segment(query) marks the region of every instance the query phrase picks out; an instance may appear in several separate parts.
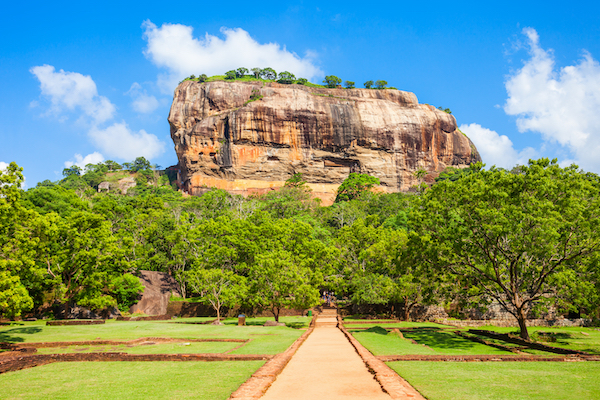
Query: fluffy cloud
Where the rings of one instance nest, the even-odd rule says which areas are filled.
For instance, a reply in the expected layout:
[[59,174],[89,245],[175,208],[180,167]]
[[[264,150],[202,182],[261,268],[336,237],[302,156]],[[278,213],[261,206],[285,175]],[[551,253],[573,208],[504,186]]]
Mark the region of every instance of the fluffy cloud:
[[517,116],[517,126],[520,132],[532,131],[541,133],[543,140],[563,146],[572,154],[575,162],[585,169],[600,172],[600,158],[596,157],[600,150],[600,69],[600,64],[589,53],[584,52],[582,58],[576,64],[556,69],[553,51],[540,48],[538,32],[531,28],[526,28],[522,31],[527,38],[527,44],[530,57],[521,68],[509,76],[505,84],[508,96],[504,109],[507,114]]
[[[31,68],[31,72],[40,80],[42,94],[48,97],[51,103],[50,111],[58,114],[67,110],[78,111],[92,119],[86,121],[89,129],[88,135],[95,145],[107,156],[127,160],[131,160],[140,155],[150,159],[164,152],[165,143],[161,142],[158,137],[143,130],[136,132],[131,131],[125,122],[115,123],[103,129],[102,125],[114,118],[115,106],[105,97],[99,96],[96,85],[92,78],[75,72],[55,71],[54,66],[44,65]],[[134,107],[137,111],[146,113],[154,111],[158,105],[158,101],[152,96],[148,96],[139,84],[135,83],[127,93],[134,97]],[[83,167],[89,163],[97,163],[104,160],[102,154],[95,152],[84,157],[79,154],[75,154],[75,160],[65,162],[65,166],[77,165]]]
[[41,94],[48,97],[51,103],[51,111],[57,114],[78,109],[97,123],[103,122],[112,118],[115,111],[115,107],[106,97],[98,95],[97,86],[90,76],[86,76],[75,72],[66,72],[63,70],[56,72],[54,67],[49,65],[31,67],[30,72],[35,75],[40,82]]
[[97,152],[89,154],[84,157],[80,154],[74,154],[75,161],[66,161],[64,164],[66,168],[76,165],[81,168],[84,169],[87,164],[97,164],[104,161],[103,155]]
[[142,89],[142,87],[138,82],[134,82],[129,90],[126,94],[130,95],[133,98],[132,107],[136,112],[146,114],[152,113],[154,111],[159,107],[159,101],[153,95],[148,95],[146,91]]
[[193,27],[177,24],[163,24],[160,28],[148,20],[143,23],[144,37],[147,41],[147,47],[144,53],[149,60],[159,67],[167,69],[168,73],[159,77],[159,82],[163,88],[172,92],[178,81],[192,74],[198,75],[204,73],[210,75],[222,74],[228,70],[244,67],[250,68],[257,67],[271,67],[278,71],[289,71],[300,77],[309,79],[322,76],[323,72],[314,65],[313,54],[309,53],[302,58],[276,43],[260,44],[242,29],[221,29],[224,39],[206,33],[203,38],[193,38]]
[[0,161],[0,171],[1,171],[5,170],[8,166],[10,164],[3,162]]
[[165,144],[158,139],[155,135],[150,134],[143,130],[136,132],[132,132],[125,122],[116,123],[104,129],[95,127],[90,130],[89,135],[94,143],[108,156],[128,160],[132,160],[140,156],[150,159],[163,153]]
[[466,125],[461,125],[460,130],[466,134],[473,142],[478,150],[484,163],[489,167],[494,166],[510,169],[518,164],[526,164],[530,158],[536,158],[537,155],[535,149],[528,147],[521,151],[514,150],[512,141],[506,135],[500,135],[495,131],[485,128],[478,124],[473,123]]

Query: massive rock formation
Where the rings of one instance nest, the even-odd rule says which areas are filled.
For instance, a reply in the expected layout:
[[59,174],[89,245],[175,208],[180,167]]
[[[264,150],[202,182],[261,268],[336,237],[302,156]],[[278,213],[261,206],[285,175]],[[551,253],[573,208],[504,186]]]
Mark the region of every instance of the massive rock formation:
[[418,182],[413,173],[420,168],[429,172],[427,179],[431,180],[447,166],[465,167],[481,158],[471,141],[458,130],[454,117],[429,105],[419,104],[414,93],[395,90],[351,89],[325,89],[296,85],[256,82],[218,82],[203,83],[184,81],[177,87],[168,119],[179,162],[181,186],[189,194],[199,194],[209,187],[215,187],[242,194],[260,193],[281,186],[295,173],[302,173],[315,195],[323,199],[325,204],[330,204],[334,198],[336,189],[351,172],[366,173],[380,178],[382,191],[407,191]]

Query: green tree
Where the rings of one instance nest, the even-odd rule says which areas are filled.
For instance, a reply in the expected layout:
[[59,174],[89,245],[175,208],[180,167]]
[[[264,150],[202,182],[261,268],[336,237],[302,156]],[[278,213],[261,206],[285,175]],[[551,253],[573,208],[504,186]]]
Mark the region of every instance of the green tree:
[[387,85],[388,84],[387,81],[383,80],[377,80],[375,83],[376,90],[377,89],[385,89],[385,88]]
[[112,160],[106,160],[104,163],[104,164],[107,168],[108,171],[118,171],[122,169],[122,166],[116,162]]
[[137,172],[147,170],[151,170],[152,166],[148,160],[144,157],[137,157],[132,164],[130,169],[135,172]]
[[298,78],[296,82],[298,84],[302,85],[306,85],[308,82],[309,81],[305,78]]
[[406,234],[401,231],[390,230],[381,226],[377,227],[366,224],[364,219],[358,219],[351,225],[346,225],[339,230],[335,243],[340,250],[340,269],[337,274],[338,281],[337,288],[338,293],[342,293],[349,297],[354,304],[384,304],[393,300],[397,292],[397,286],[394,280],[395,263],[399,257],[400,252],[406,242]]
[[366,89],[371,89],[374,83],[372,80],[369,80],[367,81],[363,84]]
[[346,81],[345,80],[344,85],[346,89],[351,89],[355,88],[355,82],[351,81]]
[[273,80],[277,79],[277,74],[275,70],[269,67],[265,68],[260,71],[260,76],[262,79],[269,80]]
[[421,196],[411,214],[411,222],[414,226],[413,240],[417,240],[428,265],[447,269],[464,288],[474,285],[483,296],[495,300],[518,320],[522,339],[529,339],[526,323],[527,312],[539,302],[555,299],[559,289],[556,285],[566,273],[579,276],[587,261],[587,256],[596,254],[600,246],[600,236],[596,234],[600,228],[600,194],[598,178],[581,173],[575,165],[561,169],[555,160],[532,160],[517,174],[494,168],[473,173],[455,181],[445,180],[434,185]]
[[256,255],[256,263],[251,268],[250,280],[251,284],[252,301],[257,305],[268,308],[273,314],[275,321],[279,321],[280,311],[285,308],[308,309],[320,303],[318,287],[313,272],[289,251],[281,249]]
[[129,273],[121,275],[117,275],[113,277],[110,283],[110,293],[116,300],[119,310],[124,312],[129,310],[131,306],[137,302],[140,293],[143,293],[145,288],[139,278]]
[[328,88],[334,88],[341,84],[342,81],[341,78],[337,77],[338,76],[328,75],[330,76],[326,76],[323,82]]
[[252,68],[251,71],[256,79],[259,79],[261,74],[262,69],[257,67],[256,68]]
[[287,71],[286,71],[279,73],[279,78],[278,82],[284,84],[291,84],[295,81],[296,77],[291,73]]
[[75,165],[70,166],[72,167],[65,168],[63,169],[62,174],[62,175],[66,177],[73,176],[73,175],[80,176],[82,171],[82,170],[79,166]]
[[225,73],[225,79],[231,80],[235,80],[237,76],[237,74],[236,70],[230,70]]
[[311,191],[311,189],[307,187],[307,183],[304,181],[302,173],[294,173],[291,178],[290,178],[285,182],[284,186],[287,187],[301,188],[306,190]]
[[11,274],[9,271],[0,271],[0,315],[1,315],[11,318],[18,316],[24,311],[30,310],[33,306],[33,301],[24,285],[21,282],[19,277]]
[[445,109],[440,106],[439,108],[438,106],[438,109],[445,112],[449,114],[452,114],[451,110],[449,108],[445,108]]
[[198,82],[202,83],[207,81],[208,77],[206,74],[202,74],[198,76]]
[[216,313],[217,317],[217,323],[220,324],[222,306],[230,308],[241,302],[246,296],[247,290],[245,278],[236,274],[229,270],[224,270],[217,268],[206,269],[200,268],[195,268],[187,272],[186,277],[189,285],[196,293],[200,295],[202,303],[212,306]]
[[241,78],[243,77],[249,72],[247,68],[241,67],[236,70],[236,76],[237,78]]
[[350,173],[348,177],[344,181],[338,188],[335,202],[348,201],[359,197],[363,193],[369,190],[374,186],[379,184],[380,182],[378,178],[366,174],[354,173]]

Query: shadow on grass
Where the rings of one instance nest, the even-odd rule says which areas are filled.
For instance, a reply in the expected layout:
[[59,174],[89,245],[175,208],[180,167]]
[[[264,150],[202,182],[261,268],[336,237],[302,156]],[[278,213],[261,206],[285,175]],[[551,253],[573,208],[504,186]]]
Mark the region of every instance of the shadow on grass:
[[22,328],[15,328],[7,330],[0,332],[0,342],[9,342],[11,343],[24,342],[24,338],[16,335],[31,334],[38,333],[42,331],[42,327],[26,327]]
[[385,329],[379,326],[376,326],[372,327],[363,331],[364,332],[368,332],[375,333],[383,335],[387,335],[388,333],[389,332]]
[[456,335],[452,334],[435,331],[412,331],[410,332],[404,332],[404,336],[409,339],[413,339],[419,344],[425,345],[432,348],[445,349],[469,349],[479,345]]

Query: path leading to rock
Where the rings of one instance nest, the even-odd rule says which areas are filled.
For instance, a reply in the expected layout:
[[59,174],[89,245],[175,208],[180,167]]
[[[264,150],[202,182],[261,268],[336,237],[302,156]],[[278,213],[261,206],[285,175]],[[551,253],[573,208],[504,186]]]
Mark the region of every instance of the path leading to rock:
[[345,399],[349,400],[356,399],[390,400],[390,396],[383,392],[379,384],[367,369],[363,361],[341,331],[333,324],[329,324],[330,316],[317,319],[316,328],[301,346],[282,372],[261,399],[268,400],[285,400],[306,399],[312,400],[325,399],[330,400]]

